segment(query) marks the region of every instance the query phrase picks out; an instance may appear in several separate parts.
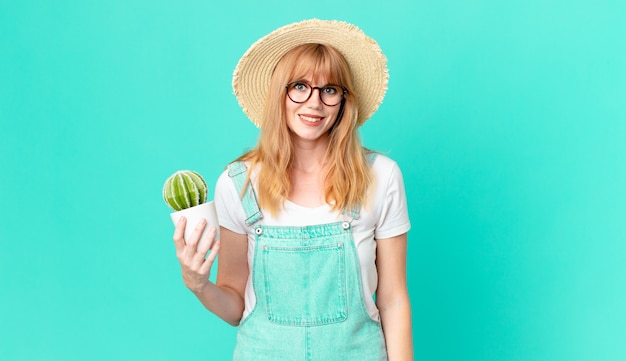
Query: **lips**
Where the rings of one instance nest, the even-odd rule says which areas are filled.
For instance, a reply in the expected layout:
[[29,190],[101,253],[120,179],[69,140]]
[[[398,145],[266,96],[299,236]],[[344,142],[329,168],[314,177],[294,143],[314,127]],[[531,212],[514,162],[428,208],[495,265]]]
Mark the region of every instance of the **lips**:
[[321,122],[324,118],[324,117],[317,116],[313,115],[309,115],[299,114],[300,119],[308,123],[312,123],[312,124]]

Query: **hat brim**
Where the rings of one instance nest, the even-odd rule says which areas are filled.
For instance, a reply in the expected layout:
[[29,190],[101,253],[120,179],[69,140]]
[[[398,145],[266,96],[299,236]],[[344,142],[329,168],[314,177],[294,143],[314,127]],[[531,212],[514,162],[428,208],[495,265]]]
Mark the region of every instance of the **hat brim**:
[[387,60],[378,44],[355,26],[346,22],[311,19],[287,25],[277,29],[255,42],[240,59],[234,71],[232,84],[235,95],[244,112],[258,128],[263,120],[264,104],[274,68],[280,59],[288,52],[296,47],[304,44],[317,43],[331,46],[342,54],[350,66],[354,88],[358,101],[358,125],[362,125],[377,110],[383,99],[387,89],[388,79]]

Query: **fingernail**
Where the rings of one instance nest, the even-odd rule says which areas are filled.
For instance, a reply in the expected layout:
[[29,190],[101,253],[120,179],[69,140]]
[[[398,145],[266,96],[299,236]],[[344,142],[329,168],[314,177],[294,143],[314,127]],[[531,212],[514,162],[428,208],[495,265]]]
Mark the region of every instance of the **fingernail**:
[[178,221],[179,224],[181,224],[186,221],[186,218],[183,216],[181,216]]

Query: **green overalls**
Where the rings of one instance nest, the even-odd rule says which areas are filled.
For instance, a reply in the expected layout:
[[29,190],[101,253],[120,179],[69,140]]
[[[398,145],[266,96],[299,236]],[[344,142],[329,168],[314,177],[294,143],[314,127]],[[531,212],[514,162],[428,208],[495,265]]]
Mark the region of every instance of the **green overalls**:
[[[239,326],[234,361],[277,361],[282,360],[297,361],[301,360],[314,361],[378,361],[387,360],[385,344],[380,323],[371,319],[364,304],[359,262],[351,230],[351,221],[359,217],[359,209],[347,213],[349,221],[300,227],[276,226],[263,225],[261,212],[253,190],[251,186],[246,189],[242,202],[246,218],[246,225],[254,227],[256,242],[252,272],[252,281],[256,298],[255,307]],[[230,165],[228,170],[239,195],[243,189],[247,172],[246,165],[240,161]]]

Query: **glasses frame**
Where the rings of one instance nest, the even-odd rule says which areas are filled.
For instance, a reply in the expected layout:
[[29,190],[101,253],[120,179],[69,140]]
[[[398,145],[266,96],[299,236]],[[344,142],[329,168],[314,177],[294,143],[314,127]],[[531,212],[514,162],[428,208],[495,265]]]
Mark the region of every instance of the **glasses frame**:
[[[307,102],[311,97],[315,89],[317,89],[320,100],[324,105],[333,107],[343,103],[345,99],[345,94],[349,93],[345,87],[335,84],[327,84],[323,86],[319,87],[315,87],[311,86],[308,82],[300,80],[289,82],[285,87],[288,98],[295,103],[300,104]],[[342,90],[341,99],[338,103],[332,105],[328,104],[323,100],[322,95],[322,90],[331,86],[340,88]],[[305,100],[301,101],[297,101],[292,98],[289,94],[289,87],[295,84],[305,84],[310,88],[310,92],[308,96]]]

